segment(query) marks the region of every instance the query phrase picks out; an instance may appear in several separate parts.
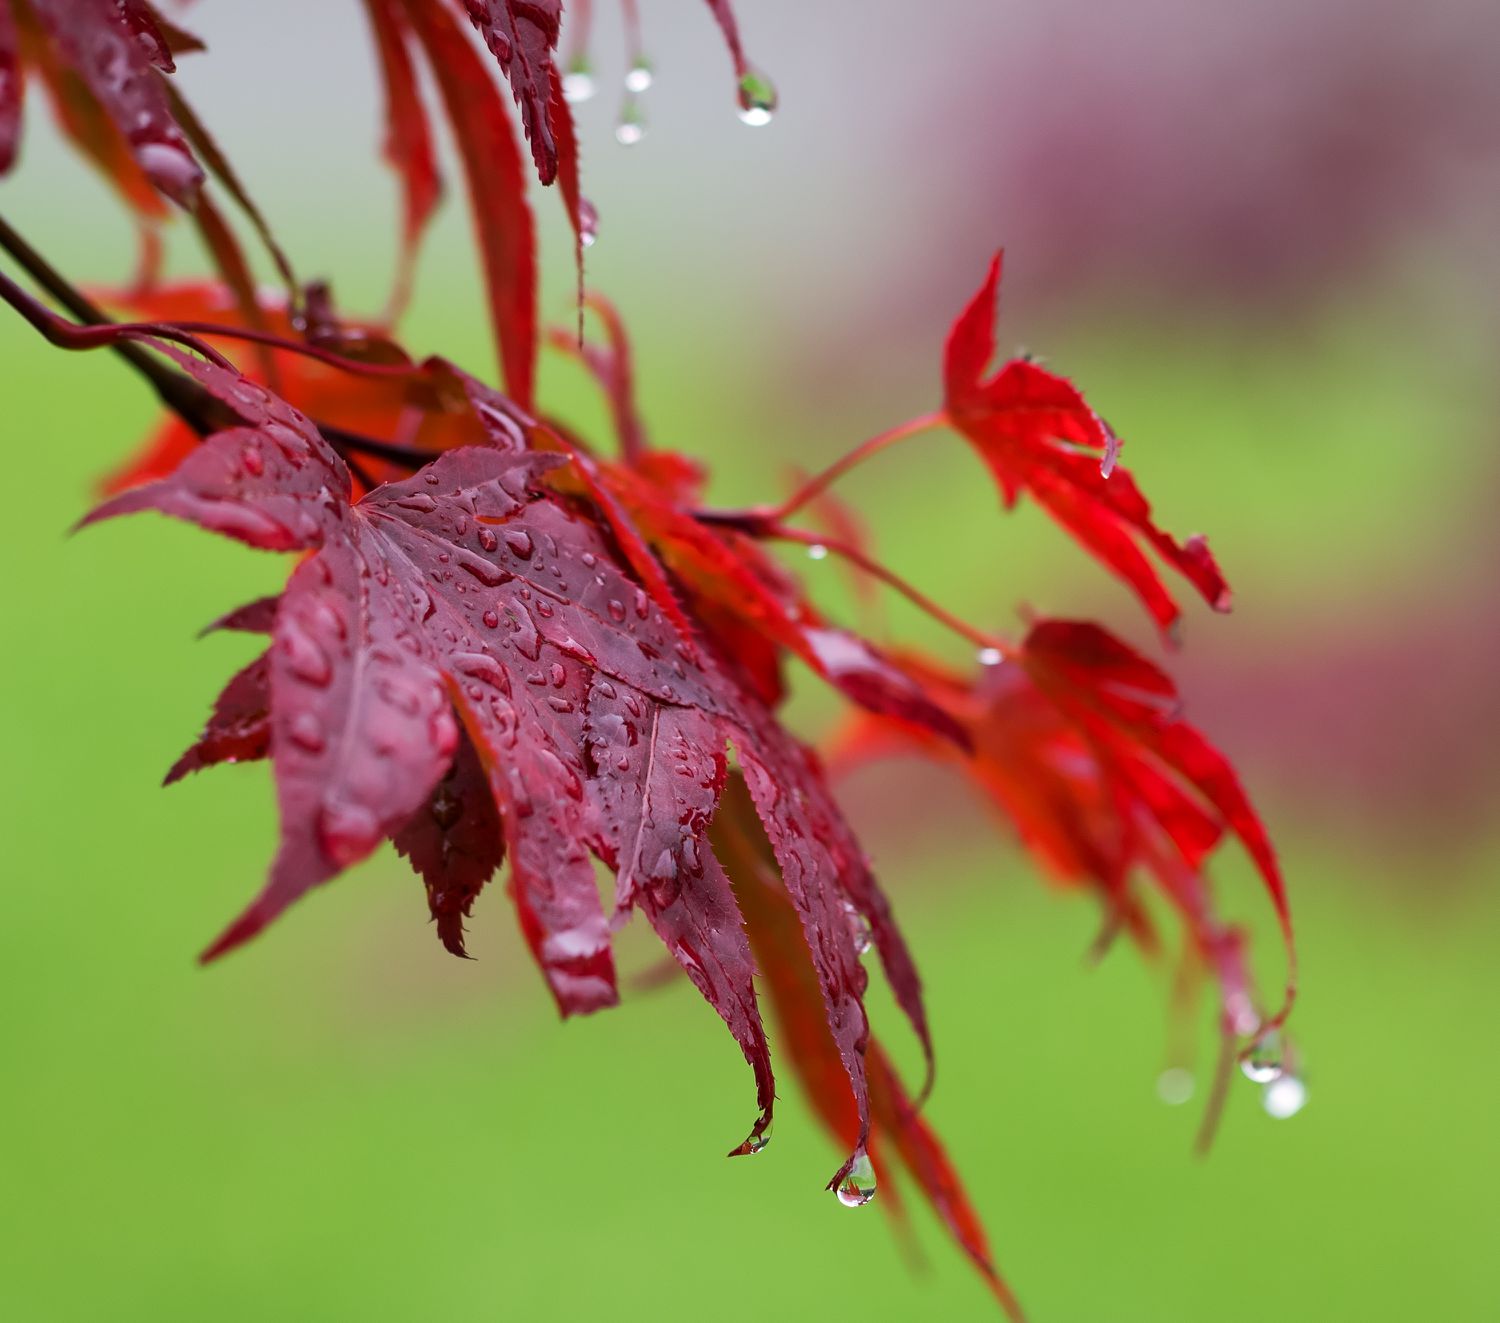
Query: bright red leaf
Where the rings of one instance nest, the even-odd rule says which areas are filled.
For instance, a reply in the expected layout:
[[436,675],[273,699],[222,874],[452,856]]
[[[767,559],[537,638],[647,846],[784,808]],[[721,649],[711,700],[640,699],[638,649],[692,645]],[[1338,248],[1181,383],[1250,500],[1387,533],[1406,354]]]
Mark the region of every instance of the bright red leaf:
[[1217,611],[1229,609],[1230,591],[1203,538],[1195,535],[1180,543],[1153,524],[1150,507],[1127,470],[1115,463],[1119,441],[1069,381],[1023,358],[1006,361],[986,379],[985,372],[993,358],[1001,259],[997,254],[980,289],[952,326],[945,351],[944,372],[947,417],[976,449],[995,478],[1007,508],[1025,491],[1094,555],[1130,584],[1162,629],[1171,629],[1181,613],[1138,543],[1148,545],[1162,561],[1183,575]]

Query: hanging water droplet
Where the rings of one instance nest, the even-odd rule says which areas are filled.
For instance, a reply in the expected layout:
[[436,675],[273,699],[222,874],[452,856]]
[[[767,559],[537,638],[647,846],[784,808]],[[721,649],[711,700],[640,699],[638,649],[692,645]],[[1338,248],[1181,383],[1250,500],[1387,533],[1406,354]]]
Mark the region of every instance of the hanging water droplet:
[[654,73],[649,61],[643,56],[639,56],[635,61],[625,75],[624,82],[628,91],[637,94],[645,92],[654,84]]
[[1262,1104],[1267,1114],[1276,1119],[1286,1119],[1298,1113],[1306,1104],[1308,1091],[1304,1082],[1294,1074],[1282,1073],[1266,1086],[1263,1093]]
[[760,1133],[751,1135],[742,1146],[744,1153],[752,1155],[763,1152],[772,1140],[773,1124],[769,1121]]
[[1004,661],[1004,654],[998,647],[989,646],[980,649],[977,654],[977,660],[982,666],[991,667],[999,665]]
[[1241,1069],[1246,1078],[1257,1084],[1270,1084],[1283,1074],[1283,1047],[1280,1034],[1273,1030],[1263,1036],[1250,1046],[1240,1060]]
[[869,950],[873,941],[871,926],[863,913],[849,901],[842,902],[851,937],[857,955],[863,957]]
[[1161,1072],[1156,1081],[1156,1091],[1159,1098],[1163,1103],[1174,1106],[1182,1105],[1190,1100],[1194,1092],[1195,1083],[1191,1072],[1181,1067],[1172,1067]]
[[868,1204],[876,1195],[876,1180],[872,1162],[865,1152],[860,1151],[855,1156],[849,1171],[837,1187],[837,1197],[844,1206],[854,1208]]
[[825,560],[829,553],[828,549],[824,544],[816,543],[808,546],[807,553],[810,559],[817,561]]
[[586,198],[579,198],[579,240],[583,247],[590,248],[596,243],[598,236],[598,214],[594,205]]
[[580,56],[571,61],[562,81],[564,99],[571,103],[580,103],[591,99],[597,90],[595,81],[589,63],[585,57]]
[[778,105],[778,95],[775,87],[769,78],[755,70],[747,70],[740,80],[738,92],[740,109],[738,113],[742,122],[753,127],[765,126],[770,123]]
[[640,142],[645,135],[646,127],[643,113],[639,100],[633,95],[629,95],[623,101],[615,129],[616,140],[622,145],[632,146]]

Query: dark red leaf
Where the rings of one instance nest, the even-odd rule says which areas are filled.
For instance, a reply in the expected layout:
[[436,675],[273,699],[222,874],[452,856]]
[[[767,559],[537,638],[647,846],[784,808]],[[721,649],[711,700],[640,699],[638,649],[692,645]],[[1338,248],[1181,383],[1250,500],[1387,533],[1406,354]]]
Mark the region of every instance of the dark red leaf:
[[216,764],[258,760],[265,757],[269,749],[270,723],[269,653],[265,653],[234,676],[215,701],[208,723],[193,745],[180,757],[167,774],[163,784],[170,785],[191,773]]
[[172,115],[158,77],[116,0],[29,0],[33,8],[62,55],[127,140],[138,163],[157,188],[184,207],[193,203],[204,177]]
[[[62,131],[139,216],[150,222],[166,214],[166,205],[136,158],[123,131],[78,72],[61,55],[33,13],[27,8],[16,8],[23,60],[35,71],[49,98]],[[147,76],[156,76],[147,68]]]
[[467,736],[461,733],[452,763],[425,803],[392,839],[396,848],[425,881],[430,911],[443,945],[454,955],[466,957],[463,923],[480,891],[504,860],[503,828],[480,756]]
[[163,31],[159,17],[145,0],[116,0],[120,15],[127,29],[140,45],[150,62],[163,72],[170,73],[175,71],[173,52]]
[[[839,1047],[820,1008],[820,984],[804,943],[798,911],[779,879],[744,782],[735,776],[727,788],[711,836],[724,861],[746,921],[761,972],[762,985],[775,1014],[784,1050],[817,1113],[840,1145],[854,1146],[861,1132],[861,1110],[844,1071]],[[975,1263],[1013,1319],[1020,1319],[1020,1308],[995,1270],[984,1231],[957,1174],[934,1131],[919,1115],[884,1049],[872,1038],[865,1051],[872,1125],[867,1146],[878,1177],[881,1203],[894,1209],[896,1188],[892,1160],[899,1160],[915,1179],[958,1244]],[[856,931],[856,946],[864,940]]]
[[409,274],[420,238],[441,197],[442,187],[436,152],[408,46],[412,36],[399,0],[365,0],[381,69],[386,105],[385,157],[400,177],[403,189],[403,220],[401,274],[398,278],[398,296],[409,284]]
[[421,0],[402,0],[412,29],[427,53],[465,169],[475,231],[484,266],[489,308],[507,388],[518,404],[529,409],[533,399],[537,326],[535,245],[532,216],[525,197],[525,180],[515,139],[505,107],[469,39],[445,9]]
[[279,594],[256,599],[223,615],[205,627],[199,634],[200,638],[214,632],[223,631],[270,634],[274,626],[275,616],[280,601]]
[[954,323],[946,345],[944,367],[947,415],[955,427],[973,444],[993,474],[1008,507],[1026,491],[1093,554],[1131,585],[1162,629],[1170,629],[1181,613],[1136,542],[1141,539],[1167,564],[1183,575],[1216,610],[1228,610],[1231,594],[1202,536],[1180,543],[1153,524],[1150,507],[1128,472],[1114,463],[1119,441],[1069,381],[1023,359],[1008,360],[987,379],[983,375],[994,355],[1000,260],[997,254],[982,286]]
[[217,433],[211,441],[188,454],[171,478],[128,489],[96,508],[82,523],[148,509],[157,509],[265,550],[284,551],[314,547],[347,518],[348,470],[303,416],[268,391],[236,373],[166,345],[157,347],[243,420],[245,426]]
[[0,175],[9,170],[14,162],[19,142],[24,85],[20,62],[19,37],[8,0],[0,0]]
[[[213,957],[254,935],[290,902],[407,827],[453,763],[457,713],[480,755],[503,826],[519,922],[564,1014],[594,1010],[617,999],[607,920],[600,906],[590,854],[618,871],[617,909],[640,907],[734,1033],[755,1071],[762,1114],[745,1144],[755,1148],[768,1122],[773,1086],[755,1004],[748,952],[729,890],[705,838],[725,778],[724,744],[737,748],[799,912],[850,1084],[863,1109],[864,985],[851,915],[865,915],[903,1008],[928,1046],[917,976],[881,896],[808,753],[785,736],[766,710],[702,649],[691,647],[618,561],[614,543],[589,512],[551,494],[543,479],[566,463],[564,456],[468,447],[445,454],[412,479],[380,488],[352,507],[332,480],[342,468],[307,420],[221,368],[180,358],[249,425],[215,434],[171,477],[113,498],[94,517],[153,507],[258,545],[316,549],[294,572],[276,613],[271,654],[271,743],[283,841],[264,893],[207,952]],[[245,448],[271,441],[279,453],[245,473]],[[476,403],[499,414],[475,384]]]
[[553,53],[558,42],[563,0],[463,0],[470,18],[483,37],[509,82],[521,116],[539,179],[544,185],[552,183],[558,173],[558,148],[550,104],[553,75]]

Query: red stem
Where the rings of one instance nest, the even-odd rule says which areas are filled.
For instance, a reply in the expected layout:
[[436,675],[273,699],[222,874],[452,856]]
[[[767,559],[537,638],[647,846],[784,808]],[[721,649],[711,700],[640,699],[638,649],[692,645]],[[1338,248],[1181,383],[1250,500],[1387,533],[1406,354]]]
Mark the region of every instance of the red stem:
[[909,438],[948,425],[947,413],[940,410],[914,418],[869,438],[810,480],[782,504],[764,513],[767,520],[779,523],[814,500],[846,473],[882,450]]
[[994,649],[1004,657],[1011,657],[1011,650],[1003,640],[978,630],[936,603],[924,593],[856,547],[812,532],[791,528],[768,521],[754,531],[759,535],[809,546],[819,546],[844,558],[906,598],[921,610],[982,650]]

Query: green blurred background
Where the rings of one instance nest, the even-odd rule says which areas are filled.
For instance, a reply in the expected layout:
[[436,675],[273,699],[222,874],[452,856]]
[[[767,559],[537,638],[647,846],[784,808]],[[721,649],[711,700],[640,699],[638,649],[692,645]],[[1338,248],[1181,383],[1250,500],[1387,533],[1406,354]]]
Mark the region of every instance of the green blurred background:
[[[645,412],[658,438],[713,460],[719,498],[756,501],[873,430],[935,404],[940,337],[997,243],[1010,243],[1003,343],[1036,349],[1108,415],[1168,528],[1209,531],[1238,594],[1231,618],[1194,612],[1177,658],[1192,716],[1240,759],[1282,845],[1301,940],[1307,1109],[1273,1122],[1239,1080],[1212,1158],[1190,1156],[1197,1108],[1162,1105],[1166,976],[1123,948],[1089,968],[1093,908],[1049,889],[951,779],[912,765],[863,772],[843,789],[919,957],[939,1041],[939,1086],[930,1111],[971,1185],[1005,1271],[1037,1320],[1485,1320],[1500,1316],[1494,1042],[1500,929],[1495,590],[1496,159],[1481,149],[1500,97],[1500,47],[1490,6],[1442,3],[1416,43],[1393,7],[1269,4],[1252,16],[1158,0],[1136,13],[1125,53],[1105,4],[954,3],[915,47],[907,7],[882,0],[851,30],[847,7],[743,0],[746,41],[782,86],[783,113],[760,132],[735,123],[727,65],[705,12],[643,6],[657,74],[648,139],[629,153],[611,142],[619,28],[606,11],[595,41],[604,92],[580,110],[589,190],[603,217],[589,276],[621,303],[636,333]],[[477,907],[470,963],[451,960],[428,932],[421,887],[389,852],[306,900],[252,948],[204,971],[192,957],[259,886],[276,826],[265,767],[226,768],[163,793],[156,785],[251,642],[192,635],[223,610],[275,586],[286,565],[159,519],[126,520],[68,538],[98,476],[133,448],[154,417],[145,392],[113,362],[52,351],[0,316],[3,434],[14,483],[0,531],[7,566],[0,979],[5,1000],[0,1315],[12,1320],[993,1317],[985,1292],[925,1212],[915,1214],[916,1266],[877,1210],[845,1211],[820,1188],[838,1159],[786,1078],[774,1145],[754,1161],[721,1161],[753,1111],[749,1075],[723,1027],[685,984],[629,996],[619,1011],[560,1026],[497,891]],[[183,82],[260,195],[305,274],[331,274],[347,307],[379,305],[395,228],[391,184],[374,162],[379,120],[356,5],[206,2],[189,12],[215,53],[184,62]],[[1031,510],[1001,520],[976,464],[955,441],[894,452],[849,482],[886,559],[958,611],[1012,627],[1018,609],[1103,616],[1146,648],[1150,632],[1130,601]],[[0,189],[0,210],[80,280],[121,282],[134,255],[113,200],[62,152],[35,96],[24,164]],[[407,342],[486,370],[490,357],[456,188],[426,252]],[[541,196],[549,310],[568,317],[568,258],[555,199]],[[1230,910],[1253,921],[1275,979],[1274,924],[1240,861],[1221,872]],[[545,391],[564,414],[600,416],[579,378],[549,366]],[[1128,187],[1091,197],[1090,173],[1123,154]],[[893,605],[891,626],[955,657],[946,640]],[[651,942],[630,931],[621,965],[651,969]],[[832,709],[800,693],[795,710],[815,733]],[[804,566],[842,609],[836,568]],[[199,269],[183,234],[174,267]]]

